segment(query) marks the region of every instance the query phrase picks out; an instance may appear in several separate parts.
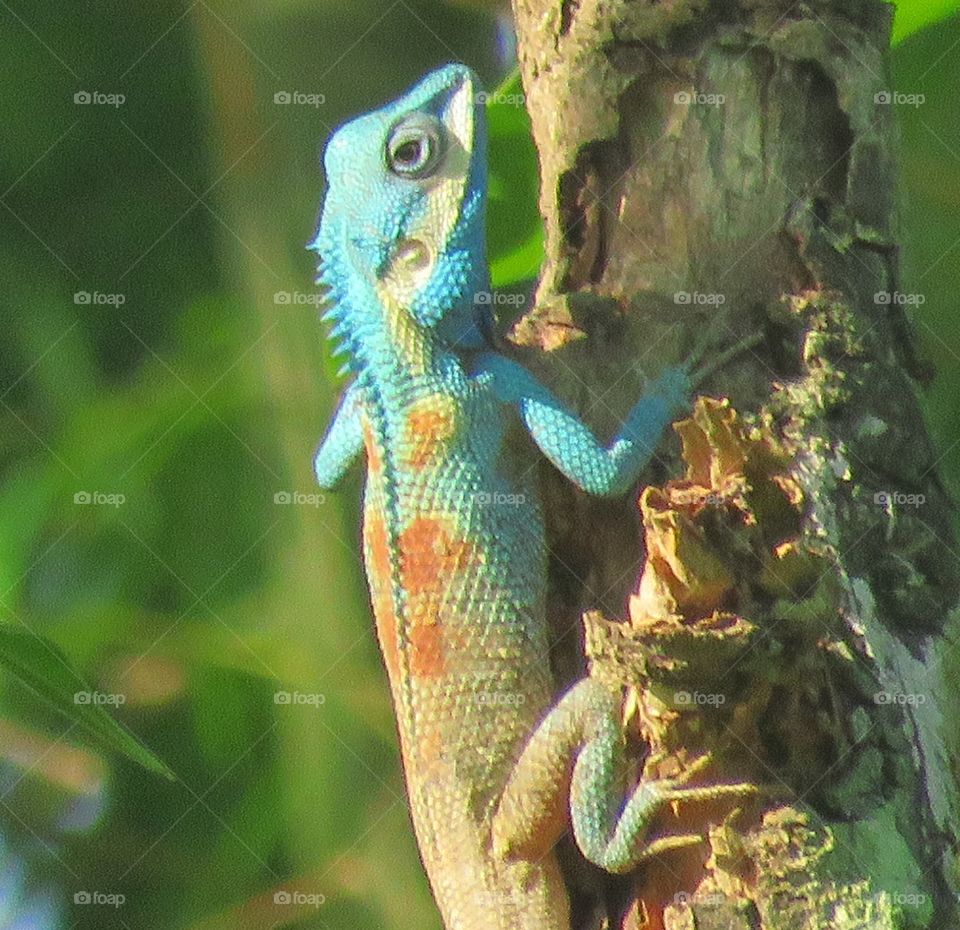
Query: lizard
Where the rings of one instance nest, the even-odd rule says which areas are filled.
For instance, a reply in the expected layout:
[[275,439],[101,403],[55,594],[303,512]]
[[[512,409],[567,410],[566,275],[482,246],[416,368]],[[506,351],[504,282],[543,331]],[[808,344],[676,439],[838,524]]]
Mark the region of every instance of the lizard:
[[646,838],[651,821],[666,803],[748,794],[753,785],[686,786],[666,780],[629,785],[621,720],[622,693],[588,675],[557,699],[548,661],[544,519],[532,470],[509,452],[507,435],[518,426],[565,477],[591,495],[620,496],[636,482],[669,422],[689,405],[694,382],[689,365],[669,368],[648,386],[609,445],[601,444],[585,424],[527,369],[498,350],[492,338],[485,233],[487,182],[485,113],[477,77],[466,66],[453,63],[432,72],[394,102],[348,122],[333,133],[323,154],[327,188],[313,249],[319,253],[317,281],[326,291],[325,319],[349,382],[314,461],[320,486],[333,490],[355,460],[366,457],[362,545],[371,603],[394,706],[411,815],[424,866],[446,930],[570,930],[570,903],[553,847],[570,826],[584,857],[610,872],[625,873],[647,856],[702,837]]

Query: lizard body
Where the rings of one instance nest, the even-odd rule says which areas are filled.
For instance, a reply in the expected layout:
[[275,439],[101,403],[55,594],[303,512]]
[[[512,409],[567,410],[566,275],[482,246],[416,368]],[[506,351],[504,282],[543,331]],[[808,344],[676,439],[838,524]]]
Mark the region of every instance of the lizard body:
[[369,589],[396,714],[412,818],[426,870],[447,930],[570,930],[568,898],[552,848],[572,818],[575,838],[587,857],[610,870],[625,871],[644,854],[644,828],[662,801],[700,795],[663,783],[640,785],[624,805],[625,779],[617,693],[587,678],[556,703],[549,667],[545,609],[546,557],[543,522],[531,468],[507,453],[506,434],[518,423],[563,474],[590,493],[621,494],[636,480],[669,420],[689,401],[690,381],[683,370],[671,369],[640,399],[613,444],[603,448],[584,425],[523,367],[492,350],[476,296],[490,291],[485,252],[486,156],[484,110],[475,76],[464,66],[450,65],[433,72],[395,102],[350,122],[333,134],[324,156],[328,190],[315,243],[322,260],[318,281],[329,289],[334,338],[341,339],[352,379],[314,462],[318,482],[332,488],[361,453],[366,457],[363,546]]

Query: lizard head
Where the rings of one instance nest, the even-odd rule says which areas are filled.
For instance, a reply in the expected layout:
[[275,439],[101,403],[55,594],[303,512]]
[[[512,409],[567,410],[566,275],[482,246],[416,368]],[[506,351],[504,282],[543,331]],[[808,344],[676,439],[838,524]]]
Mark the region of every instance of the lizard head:
[[484,107],[475,75],[463,65],[448,65],[429,74],[399,99],[378,110],[348,122],[333,134],[323,156],[328,186],[318,232],[311,247],[320,253],[321,270],[317,281],[328,288],[331,307],[326,316],[336,322],[332,336],[342,339],[348,355],[355,359],[366,333],[385,330],[384,308],[392,308],[443,345],[477,349],[484,344],[486,318],[477,312],[487,309],[476,297],[489,289],[485,250],[486,152]]

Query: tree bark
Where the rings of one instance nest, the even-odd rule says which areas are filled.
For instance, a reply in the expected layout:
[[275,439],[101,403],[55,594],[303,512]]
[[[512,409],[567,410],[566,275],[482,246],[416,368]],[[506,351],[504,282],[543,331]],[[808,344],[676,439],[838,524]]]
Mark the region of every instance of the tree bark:
[[[667,854],[632,876],[626,905],[608,907],[607,927],[686,928],[947,928],[959,925],[953,892],[957,749],[943,723],[956,718],[945,659],[959,590],[952,507],[937,477],[935,456],[920,415],[915,386],[927,376],[912,348],[899,281],[896,239],[894,109],[887,59],[893,8],[878,0],[666,0],[514,0],[525,94],[540,155],[547,254],[536,303],[512,334],[547,380],[600,429],[612,429],[640,390],[638,362],[648,376],[681,359],[705,331],[715,333],[715,352],[754,331],[764,342],[709,378],[707,387],[730,398],[730,405],[702,404],[681,431],[686,478],[642,495],[644,546],[623,509],[587,502],[547,476],[552,547],[557,556],[555,613],[568,621],[590,606],[622,622],[588,618],[586,649],[594,667],[629,684],[628,721],[647,748],[645,775],[668,774],[704,751],[717,758],[713,777],[765,785],[766,799],[712,830],[699,850]],[[679,474],[676,439],[666,442],[648,484]],[[705,706],[679,708],[677,694],[696,695],[701,687]],[[578,926],[599,926],[595,913],[581,907]],[[627,620],[622,596],[633,591]]]

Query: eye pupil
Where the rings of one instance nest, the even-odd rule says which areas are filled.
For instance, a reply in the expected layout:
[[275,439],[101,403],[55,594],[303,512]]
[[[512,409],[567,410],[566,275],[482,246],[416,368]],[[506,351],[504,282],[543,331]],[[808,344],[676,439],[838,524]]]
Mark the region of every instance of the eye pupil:
[[414,166],[420,163],[423,157],[424,143],[420,140],[411,139],[402,143],[394,152],[394,159],[397,163],[405,165]]

